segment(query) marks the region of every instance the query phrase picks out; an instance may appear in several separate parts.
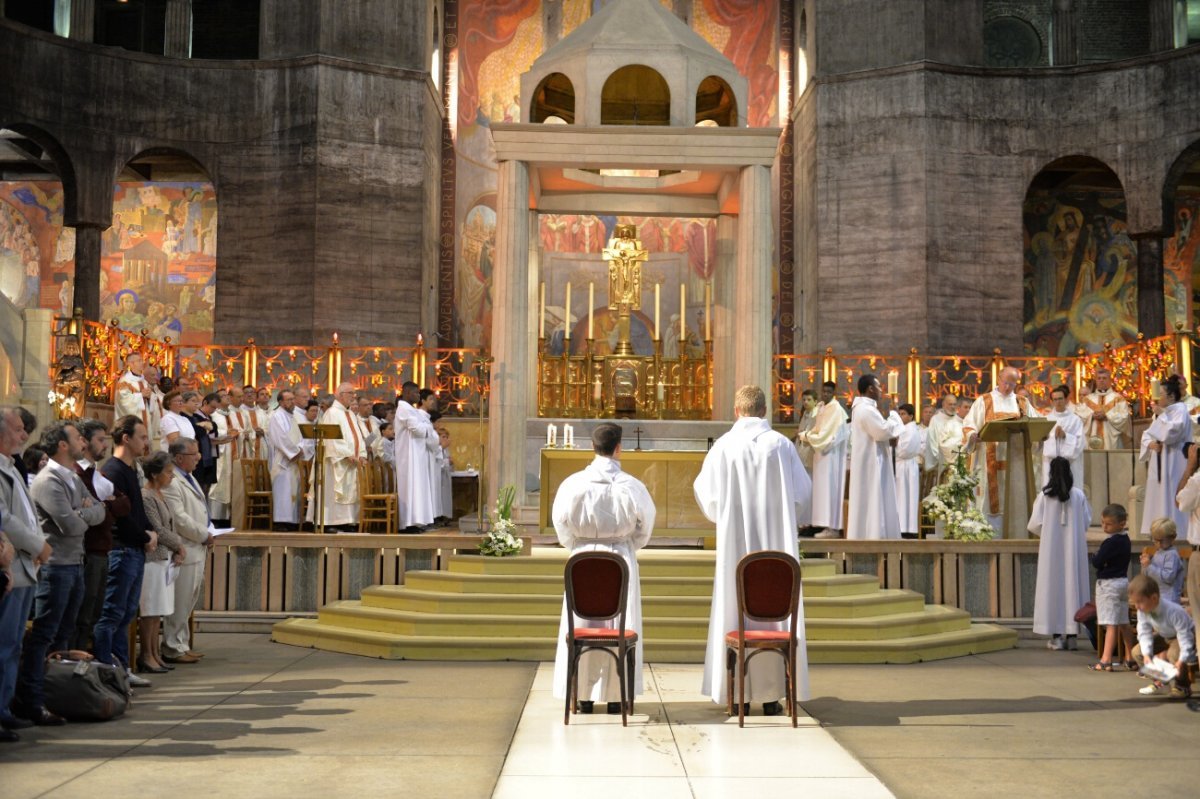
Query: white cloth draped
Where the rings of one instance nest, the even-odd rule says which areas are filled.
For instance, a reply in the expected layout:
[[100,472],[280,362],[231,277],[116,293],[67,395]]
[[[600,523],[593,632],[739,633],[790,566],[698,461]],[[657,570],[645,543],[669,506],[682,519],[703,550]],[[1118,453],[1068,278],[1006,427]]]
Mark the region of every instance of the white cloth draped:
[[925,449],[925,432],[921,430],[914,421],[903,425],[896,447],[896,466],[895,479],[897,512],[900,533],[915,533],[919,532],[920,506],[920,470],[918,459]]
[[142,376],[127,370],[118,380],[114,401],[114,421],[128,415],[133,415],[142,419],[149,429],[149,416],[147,410],[146,398],[141,393],[148,384]]
[[947,414],[940,410],[932,418],[926,434],[926,469],[936,468],[939,479],[946,469],[953,464],[963,445],[962,420],[954,413]]
[[399,528],[427,525],[433,522],[435,514],[432,472],[432,447],[438,446],[438,439],[427,413],[402,400],[397,403],[397,409],[394,423],[395,435],[394,443]]
[[890,439],[899,437],[904,425],[895,410],[885,419],[880,413],[875,400],[861,395],[855,398],[851,412],[851,439],[849,505],[846,532],[847,539],[899,539],[900,526],[896,500],[896,481],[892,466]]
[[[812,483],[791,441],[771,429],[768,420],[755,417],[738,418],[731,430],[714,442],[693,485],[696,500],[706,517],[716,523],[716,565],[702,691],[720,705],[727,701],[726,685],[725,634],[737,628],[736,568],[742,557],[754,551],[775,550],[798,556],[797,519],[805,515],[812,495]],[[755,657],[746,672],[746,697],[749,702],[775,702],[785,695],[784,669],[780,657]],[[796,671],[798,700],[808,699],[809,694],[803,597],[800,602]],[[747,629],[786,629],[786,622],[770,623],[747,621]]]
[[[552,519],[560,544],[573,554],[582,551],[613,552],[626,561],[630,570],[625,629],[639,632],[635,653],[633,696],[643,693],[643,640],[640,583],[636,551],[646,545],[652,533],[657,510],[644,484],[622,471],[618,460],[598,455],[588,467],[566,478],[557,490],[552,510]],[[579,661],[578,697],[580,701],[615,702],[620,700],[619,682],[613,670],[614,660],[603,652],[588,652]],[[566,699],[568,652],[565,641],[567,627],[566,606],[564,597],[553,679],[554,697]],[[616,628],[617,619],[600,622],[585,621],[576,617],[575,626]]]
[[[218,446],[216,481],[210,488],[208,496],[209,516],[214,519],[231,519],[232,479],[232,467],[233,461],[232,452],[237,442],[229,442]],[[216,410],[211,416],[217,438],[223,438],[229,435],[230,421],[227,411]]]
[[800,522],[837,530],[842,529],[845,492],[846,468],[846,448],[849,435],[848,418],[840,403],[833,400],[817,407],[813,424],[808,430],[798,434],[797,438],[811,449],[813,455],[812,482],[813,489],[810,518]]
[[[1073,407],[1074,411],[1081,418],[1087,440],[1097,439],[1103,449],[1118,449],[1128,446],[1131,428],[1131,415],[1128,403],[1121,394],[1111,389],[1107,391],[1093,391]],[[1105,419],[1096,419],[1095,414],[1103,411]],[[1085,448],[1089,448],[1091,444],[1085,444]]]
[[1027,529],[1040,537],[1036,580],[1033,631],[1045,635],[1076,635],[1079,627],[1074,620],[1075,612],[1090,599],[1090,587],[1086,534],[1091,518],[1091,511],[1086,497],[1080,487],[1073,487],[1067,503],[1038,492]]
[[[1180,530],[1187,530],[1189,516],[1178,509],[1175,498],[1186,467],[1186,462],[1182,450],[1183,444],[1192,441],[1193,425],[1184,402],[1177,402],[1165,408],[1142,434],[1139,459],[1147,464],[1146,488],[1141,525],[1141,535],[1149,536],[1150,525],[1156,519],[1166,517],[1171,518]],[[1162,451],[1156,454],[1148,447],[1153,440],[1162,443]]]
[[299,522],[301,474],[298,457],[302,452],[303,439],[294,415],[279,407],[271,416],[266,432],[271,452],[270,470],[273,499],[273,519],[277,522],[294,524]]

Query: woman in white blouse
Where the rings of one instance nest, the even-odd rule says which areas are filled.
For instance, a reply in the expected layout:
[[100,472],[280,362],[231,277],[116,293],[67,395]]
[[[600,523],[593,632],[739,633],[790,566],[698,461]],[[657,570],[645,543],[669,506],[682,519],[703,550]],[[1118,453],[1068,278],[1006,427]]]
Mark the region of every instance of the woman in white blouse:
[[183,400],[181,391],[174,390],[168,393],[163,400],[164,413],[160,424],[161,440],[161,450],[165,452],[171,443],[180,437],[194,439],[196,438],[194,427],[190,421],[181,414],[183,407]]

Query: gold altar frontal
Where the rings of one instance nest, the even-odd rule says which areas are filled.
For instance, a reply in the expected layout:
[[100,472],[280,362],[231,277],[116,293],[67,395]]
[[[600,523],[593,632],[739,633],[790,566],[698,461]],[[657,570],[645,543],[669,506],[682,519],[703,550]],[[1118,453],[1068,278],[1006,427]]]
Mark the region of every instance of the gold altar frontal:
[[[694,497],[693,486],[707,451],[683,451],[621,450],[620,461],[623,471],[643,482],[655,503],[657,514],[653,538],[682,537],[713,537],[715,527],[702,513]],[[591,449],[571,449],[543,448],[541,454],[539,525],[543,534],[554,535],[551,510],[557,490],[566,477],[585,468],[596,457]]]

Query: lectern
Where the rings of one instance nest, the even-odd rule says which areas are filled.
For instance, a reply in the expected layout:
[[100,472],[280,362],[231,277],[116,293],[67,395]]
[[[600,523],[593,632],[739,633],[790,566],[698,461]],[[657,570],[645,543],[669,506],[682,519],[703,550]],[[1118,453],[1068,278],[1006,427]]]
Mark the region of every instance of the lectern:
[[313,477],[310,482],[313,492],[314,531],[318,533],[324,533],[324,483],[325,479],[324,464],[324,455],[325,441],[342,439],[341,429],[339,424],[303,424],[299,426],[303,438],[316,441],[313,463]]
[[[1043,441],[1055,426],[1055,422],[1043,418],[1024,417],[1004,420],[995,420],[984,425],[978,435],[980,442],[1007,445],[1005,476],[1004,475],[1002,537],[1007,538],[1029,537],[1026,531],[1029,510],[1034,502],[1035,492],[1032,445]],[[1023,451],[1025,479],[1025,513],[1020,513],[1010,502],[1012,491],[1011,481],[1014,438],[1018,438]]]

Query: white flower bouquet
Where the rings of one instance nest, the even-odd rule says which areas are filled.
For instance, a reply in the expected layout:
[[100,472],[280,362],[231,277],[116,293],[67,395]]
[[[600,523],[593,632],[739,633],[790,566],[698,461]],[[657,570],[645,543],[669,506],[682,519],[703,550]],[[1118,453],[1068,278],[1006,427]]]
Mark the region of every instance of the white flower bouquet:
[[500,489],[492,517],[491,529],[483,538],[479,545],[479,553],[484,556],[501,557],[520,554],[522,547],[521,541],[516,535],[516,526],[511,517],[513,503],[515,496],[515,487],[510,484]]
[[995,531],[988,523],[985,516],[975,503],[975,495],[979,480],[967,467],[965,454],[960,450],[949,470],[947,478],[935,487],[931,493],[922,500],[922,505],[932,519],[944,522],[946,534],[951,539],[971,541],[989,540],[995,537]]

